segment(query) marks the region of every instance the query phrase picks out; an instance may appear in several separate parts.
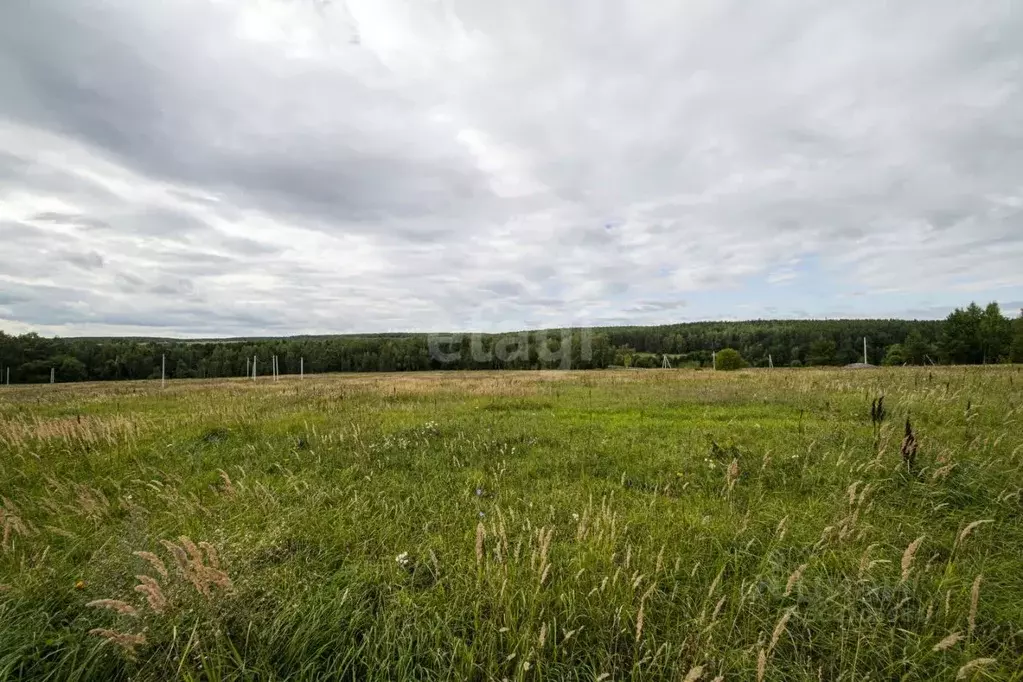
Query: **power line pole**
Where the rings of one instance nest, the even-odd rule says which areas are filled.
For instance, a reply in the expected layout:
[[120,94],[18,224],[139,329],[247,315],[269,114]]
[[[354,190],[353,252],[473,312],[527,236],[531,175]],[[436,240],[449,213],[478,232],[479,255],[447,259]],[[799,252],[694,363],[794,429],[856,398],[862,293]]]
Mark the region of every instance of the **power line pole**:
[[166,358],[165,354],[162,355],[161,374],[161,389],[165,388],[165,376]]
[[868,363],[867,354],[867,337],[863,337],[863,360],[864,364],[870,364]]
[[300,357],[300,379],[304,379],[304,357]]
[[50,383],[53,384],[55,383],[55,368],[51,367],[51,372]]
[[255,381],[257,374],[257,358],[255,354],[252,359],[252,380]]

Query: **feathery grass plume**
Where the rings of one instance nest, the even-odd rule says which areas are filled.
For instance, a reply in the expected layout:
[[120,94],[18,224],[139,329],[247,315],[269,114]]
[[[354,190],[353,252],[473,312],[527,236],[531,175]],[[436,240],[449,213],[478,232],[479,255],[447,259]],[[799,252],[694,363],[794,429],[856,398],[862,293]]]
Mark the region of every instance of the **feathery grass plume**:
[[641,599],[638,611],[635,629],[636,630],[635,637],[635,642],[638,644],[642,636],[645,618],[645,599]]
[[789,607],[781,617],[775,626],[768,649],[768,654],[771,653],[784,633],[788,622],[795,611],[795,607]]
[[979,668],[987,666],[996,663],[998,659],[992,658],[978,658],[968,662],[959,669],[957,673],[956,680],[965,680],[971,672],[973,672]]
[[778,539],[783,540],[787,531],[787,523],[789,518],[787,514],[786,516],[781,519],[776,529],[776,534],[778,534]]
[[968,524],[959,535],[956,542],[956,546],[961,545],[964,540],[978,527],[987,523],[993,523],[995,519],[983,519],[974,521]]
[[611,673],[604,672],[599,675],[595,678],[594,682],[602,682],[607,679],[611,677]]
[[964,639],[963,635],[959,632],[954,632],[944,638],[931,649],[935,652],[944,651],[954,646]]
[[714,594],[721,581],[725,569],[724,565],[719,571],[713,581],[708,591],[707,598],[711,598]]
[[918,442],[912,428],[909,418],[907,418],[905,424],[905,435],[900,450],[903,461],[909,470],[912,470],[914,466],[918,449]]
[[936,481],[944,480],[952,470],[958,466],[957,463],[949,463],[937,469],[931,475],[932,481],[938,482]]
[[655,564],[655,569],[654,573],[655,577],[660,573],[663,568],[663,562],[664,552],[665,546],[664,548],[663,544],[657,556]]
[[478,522],[476,529],[475,550],[477,567],[481,567],[484,559],[485,533],[485,528],[483,522]]
[[863,482],[861,480],[858,480],[851,483],[847,490],[847,494],[849,498],[849,502],[850,506],[854,506],[856,502],[856,495],[858,486]]
[[136,578],[140,581],[139,585],[135,586],[134,591],[144,595],[149,606],[155,613],[162,614],[165,610],[167,605],[167,601],[158,582],[150,576],[146,575],[137,575]]
[[111,610],[122,615],[126,615],[134,617],[138,615],[137,610],[131,605],[123,601],[112,599],[99,599],[87,603],[86,606],[96,608],[103,608]]
[[976,618],[978,610],[981,583],[983,578],[982,574],[978,574],[972,584],[970,609],[968,619],[968,636],[972,638],[976,625]]
[[222,469],[217,469],[222,482],[222,490],[227,496],[232,497],[235,495],[236,491],[227,472]]
[[147,551],[137,551],[132,554],[148,562],[156,572],[166,579],[168,576],[168,572],[166,567],[162,560],[156,555]]
[[718,675],[711,681],[714,682],[724,682],[724,678],[725,679],[723,675]]
[[538,639],[538,649],[542,649],[544,648],[548,633],[548,626],[546,621],[542,624]]
[[191,539],[183,535],[178,538],[181,545],[186,552],[191,562],[203,563],[203,557],[202,553],[196,544]]
[[757,682],[763,682],[766,673],[767,659],[767,651],[761,646],[759,649],[757,659]]
[[733,459],[726,472],[726,482],[728,491],[731,491],[734,487],[740,475],[740,471],[738,459]]
[[102,637],[108,642],[115,644],[120,647],[129,657],[134,658],[135,652],[135,647],[146,645],[146,639],[144,635],[128,633],[123,633],[108,629],[102,628],[95,628],[89,631],[89,635],[94,635]]
[[726,600],[726,596],[722,596],[716,605],[712,613],[711,623],[713,624],[717,619],[724,604]]
[[784,594],[786,597],[790,595],[798,582],[801,578],[808,565],[809,564],[804,563],[797,568],[789,577]]
[[191,571],[188,557],[184,549],[170,541],[166,540],[160,540],[160,542],[171,554],[175,561],[180,572],[187,577]]
[[689,671],[683,680],[683,682],[695,682],[701,678],[703,674],[704,670],[704,665],[699,665],[690,669]]
[[901,562],[901,583],[905,583],[908,579],[911,573],[915,556],[919,548],[926,536],[921,536],[908,545],[903,555]]

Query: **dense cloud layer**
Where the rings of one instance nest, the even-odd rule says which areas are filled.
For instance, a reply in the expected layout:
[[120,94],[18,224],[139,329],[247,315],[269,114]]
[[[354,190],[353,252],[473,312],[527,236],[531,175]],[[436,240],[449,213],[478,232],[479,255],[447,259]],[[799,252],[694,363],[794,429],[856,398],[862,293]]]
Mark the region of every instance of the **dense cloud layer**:
[[1023,13],[1011,3],[908,0],[904,2],[603,2],[412,0],[113,1],[44,0],[2,3],[0,14],[0,327],[9,331],[215,335],[522,327],[785,316],[938,315],[973,298],[1020,306],[1023,291]]

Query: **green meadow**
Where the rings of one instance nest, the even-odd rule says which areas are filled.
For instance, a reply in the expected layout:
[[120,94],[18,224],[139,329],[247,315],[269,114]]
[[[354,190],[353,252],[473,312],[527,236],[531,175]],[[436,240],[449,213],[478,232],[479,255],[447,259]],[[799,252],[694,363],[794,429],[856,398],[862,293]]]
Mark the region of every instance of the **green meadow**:
[[1014,366],[841,370],[453,372],[168,381],[0,387],[0,680],[847,680],[1023,680],[1023,374]]

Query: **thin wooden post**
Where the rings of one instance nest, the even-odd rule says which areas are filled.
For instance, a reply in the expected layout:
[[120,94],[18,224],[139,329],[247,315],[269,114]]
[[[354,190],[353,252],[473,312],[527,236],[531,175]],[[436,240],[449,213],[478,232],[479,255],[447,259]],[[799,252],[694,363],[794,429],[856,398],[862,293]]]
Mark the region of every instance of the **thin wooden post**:
[[51,367],[51,372],[50,383],[53,384],[55,383],[55,368]]
[[300,357],[300,379],[304,379],[304,357]]
[[257,374],[257,358],[254,354],[252,361],[252,380],[255,381]]
[[165,374],[166,358],[165,354],[162,355],[161,376],[161,388],[165,388]]

